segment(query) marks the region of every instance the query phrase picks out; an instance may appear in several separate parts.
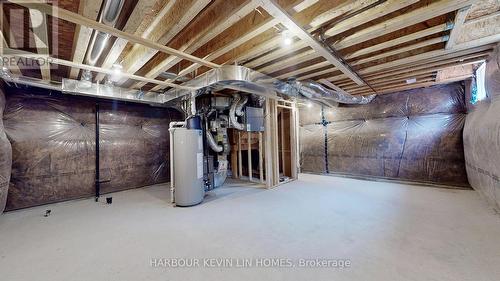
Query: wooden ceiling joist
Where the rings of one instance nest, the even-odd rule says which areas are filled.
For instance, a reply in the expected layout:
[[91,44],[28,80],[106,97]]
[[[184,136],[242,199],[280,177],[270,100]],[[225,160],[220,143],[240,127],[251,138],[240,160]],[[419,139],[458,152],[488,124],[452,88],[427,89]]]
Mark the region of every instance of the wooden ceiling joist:
[[[468,74],[467,76],[459,77],[455,77],[455,78],[442,81],[425,81],[412,84],[406,85],[403,84],[390,87],[383,89],[377,91],[377,94],[388,94],[396,92],[415,89],[420,88],[424,88],[432,86],[450,83],[458,81],[462,81],[471,77]],[[363,95],[370,94],[370,92],[362,92],[354,95]]]
[[145,39],[135,35],[127,33],[117,29],[84,17],[83,16],[55,6],[46,5],[42,0],[35,0],[27,2],[20,0],[7,0],[10,2],[29,8],[37,9],[42,12],[52,16],[56,16],[58,18],[78,25],[82,25],[96,30],[104,32],[110,35],[130,41],[130,42],[140,44],[145,46],[180,58],[199,63],[211,68],[217,68],[221,66],[183,52],[157,43],[153,41]]
[[[404,15],[397,17],[391,21],[396,22],[389,27],[391,28],[387,28],[384,23],[376,25],[370,28],[373,33],[378,35],[375,37],[378,37],[393,32],[396,30],[415,24],[415,17],[412,13],[409,18],[414,18],[410,22],[405,13]],[[448,25],[443,24],[435,27],[424,30],[421,32],[417,32],[412,36],[402,36],[406,38],[399,38],[393,42],[388,42],[382,43],[378,48],[390,47],[404,42],[416,39],[449,29]],[[430,5],[419,9],[419,12],[427,14],[422,20],[431,18],[443,11],[444,8],[440,7],[437,11],[434,11],[435,6]],[[352,46],[361,42],[353,40],[346,40],[348,41],[341,40],[341,41],[334,43],[333,46],[336,50],[341,50]],[[378,50],[374,47],[373,50],[368,50],[363,53],[354,54],[357,56]],[[275,59],[279,60],[277,55],[272,56],[268,55],[266,59]],[[446,10],[453,9],[448,6],[444,6]],[[351,58],[354,56],[346,56],[346,58]],[[384,15],[388,14],[388,10]],[[399,27],[395,23],[399,23]],[[405,3],[408,5],[411,3]],[[277,70],[271,71],[276,72]]]
[[461,9],[457,11],[454,22],[454,26],[450,33],[450,37],[449,40],[446,45],[445,49],[452,49],[455,45],[459,35],[462,31],[463,26],[468,14],[469,10],[470,10],[470,6]]
[[[210,0],[184,0],[182,1],[171,1],[163,7],[159,14],[143,33],[141,37],[157,42],[160,44],[164,45],[171,41],[175,36],[191,22],[196,15],[210,3]],[[141,45],[136,44],[123,60],[122,64],[126,72],[133,73],[137,72],[141,67],[155,55],[158,51],[153,49],[147,48]],[[121,81],[122,83],[126,81]]]
[[[279,22],[279,21],[271,17],[265,12],[256,7],[256,9],[236,22],[231,26],[225,30],[196,50],[193,54],[206,59],[212,61],[219,57],[248,42],[264,33],[277,34],[275,27]],[[198,64],[192,64],[188,62],[181,67],[182,70],[178,72],[180,76],[185,76],[197,70],[201,66]],[[302,0],[281,0],[281,4],[285,6],[288,9],[292,10],[297,4],[302,2]],[[159,90],[159,86],[152,89]],[[253,5],[257,5],[257,2],[252,2]]]
[[354,81],[360,85],[364,84],[363,80],[347,65],[342,62],[342,59],[337,57],[328,50],[325,46],[320,43],[308,32],[295,22],[293,18],[284,10],[273,0],[261,1],[260,5],[272,16],[277,19],[293,34],[299,38],[312,48],[319,55],[323,57],[332,64],[334,65],[347,76]]
[[[380,54],[355,61],[349,63],[353,66],[355,66],[374,61],[380,59],[386,58],[394,55],[403,53],[420,48],[439,43],[444,42],[448,39],[448,36],[444,36],[442,37],[434,38],[411,45]],[[306,75],[300,76],[299,79],[302,80],[308,79],[325,74],[332,71],[337,70],[334,68],[316,72]]]
[[431,27],[427,28],[423,30],[406,35],[381,43],[375,45],[355,51],[346,55],[344,59],[350,59],[375,52],[385,49],[412,41],[421,38],[441,32],[446,31],[450,29],[450,24],[441,24]]
[[[192,53],[214,38],[239,20],[255,10],[258,6],[251,0],[236,0],[227,2],[221,1],[214,3],[208,7],[205,14],[194,19],[193,23],[184,30],[174,41],[168,44],[187,53]],[[174,56],[161,56],[151,60],[152,64],[145,72],[145,77],[156,77],[169,69],[183,60]],[[132,87],[137,88],[142,87],[145,83],[135,83]]]
[[[453,52],[454,51],[440,50],[429,52],[387,63],[378,65],[370,69],[365,69],[359,70],[368,81],[372,77],[387,73],[391,73],[394,71],[399,71],[403,69],[407,69],[413,67],[417,64],[421,64],[425,67],[429,66],[433,63],[448,59],[452,59],[458,62],[468,55],[476,53],[481,56],[490,52],[494,46],[490,45],[486,45],[470,49]],[[329,81],[336,83],[342,80],[348,81],[344,75],[343,74],[332,76],[325,78]]]
[[[388,74],[371,77],[366,79],[367,82],[377,82],[393,80],[408,78],[426,73],[434,72],[451,67],[461,65],[477,64],[485,60],[487,54],[481,54],[474,58],[460,58],[458,62],[456,59],[450,59],[442,61],[437,62],[432,64],[414,67],[407,69],[400,70],[392,72]],[[357,86],[352,83],[335,83],[340,87],[347,89],[354,88]]]
[[433,18],[453,11],[465,7],[470,6],[474,0],[441,0],[409,12],[367,28],[344,38],[335,44],[336,48],[344,48],[344,46],[349,46],[373,39],[383,35]]
[[[49,44],[48,29],[47,18],[46,14],[40,12],[36,10],[31,9],[29,10],[30,20],[30,26],[33,32],[34,39],[37,51],[38,54],[45,55],[49,55]],[[40,65],[40,70],[43,80],[51,80],[50,71],[50,67],[49,63],[44,63]]]
[[[138,36],[141,36],[143,30],[145,30],[155,19],[161,9],[160,7],[169,0],[156,1],[158,0],[140,0],[136,5],[123,29],[123,32],[132,33]],[[121,38],[117,38],[110,49],[109,53],[106,54],[101,67],[106,68],[111,68],[113,64],[120,62],[119,59],[129,42],[125,39]],[[100,73],[96,76],[95,81],[101,82],[105,75]]]
[[[93,29],[80,25],[76,25],[73,42],[72,61],[76,63],[82,63],[88,48],[92,33]],[[94,1],[80,1],[78,13],[87,18],[96,20],[103,1],[104,0],[96,0]],[[72,68],[69,73],[71,79],[76,79],[79,73],[79,69],[76,68]]]

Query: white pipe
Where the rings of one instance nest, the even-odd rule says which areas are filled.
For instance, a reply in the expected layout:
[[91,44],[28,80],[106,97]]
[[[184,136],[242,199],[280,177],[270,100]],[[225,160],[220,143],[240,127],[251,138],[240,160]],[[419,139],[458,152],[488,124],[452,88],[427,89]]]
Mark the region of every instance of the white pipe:
[[169,125],[170,145],[170,188],[171,204],[175,203],[175,199],[174,197],[175,193],[174,172],[174,145],[173,136],[174,128],[177,127],[181,127],[185,126],[186,123],[182,121],[177,121],[175,122],[170,122]]

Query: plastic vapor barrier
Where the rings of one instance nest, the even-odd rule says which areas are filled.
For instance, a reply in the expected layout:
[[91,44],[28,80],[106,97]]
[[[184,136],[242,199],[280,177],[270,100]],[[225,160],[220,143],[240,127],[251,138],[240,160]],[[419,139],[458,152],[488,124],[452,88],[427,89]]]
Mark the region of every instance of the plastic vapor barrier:
[[4,129],[3,118],[2,119],[6,100],[5,99],[4,90],[2,85],[0,83],[0,214],[4,211],[6,204],[10,178],[11,173],[12,157],[12,152],[10,143],[5,133]]
[[[8,88],[7,104],[4,116],[5,130],[12,144],[13,152],[12,175],[7,201],[7,210],[16,209],[65,200],[93,196],[95,192],[95,156],[96,152],[95,131],[96,100],[83,97],[67,96],[56,93],[47,96],[47,91],[33,88],[23,89]],[[100,145],[100,181],[106,181],[101,184],[101,193],[133,188],[168,181],[169,177],[169,144],[168,123],[173,119],[178,119],[182,116],[177,111],[141,105],[109,101],[99,101]]]
[[486,68],[486,90],[491,99],[480,102],[467,117],[464,132],[464,142],[465,156],[469,181],[472,187],[480,192],[484,198],[498,210],[500,210],[500,63],[499,46],[487,63]]
[[[321,173],[338,173],[362,176],[380,177],[461,186],[468,186],[465,170],[462,134],[465,118],[464,88],[460,82],[452,84],[377,96],[369,105],[344,105],[334,108],[319,107],[314,106],[302,108],[300,114],[302,134],[310,137],[301,137],[301,155],[302,171]],[[318,164],[311,168],[312,155],[321,153],[326,156],[325,165]],[[327,130],[322,136],[318,127],[314,136],[310,136],[311,126],[323,127]],[[322,116],[317,117],[318,112],[322,112]]]
[[301,154],[300,163],[302,171],[307,172],[317,172],[322,173],[326,172],[326,161],[324,145],[325,145],[325,138],[324,140],[325,128],[321,125],[312,124],[310,125],[302,126],[300,132],[300,146]]

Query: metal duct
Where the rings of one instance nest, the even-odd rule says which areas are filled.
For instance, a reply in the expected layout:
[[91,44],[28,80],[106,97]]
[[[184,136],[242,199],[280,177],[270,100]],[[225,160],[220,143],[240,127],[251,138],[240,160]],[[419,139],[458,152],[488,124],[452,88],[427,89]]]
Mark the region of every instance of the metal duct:
[[222,171],[218,171],[215,173],[214,174],[214,187],[217,188],[223,185],[227,177],[228,172],[226,171],[228,170],[224,170]]
[[213,137],[212,133],[208,130],[206,130],[206,135],[207,141],[209,145],[209,146],[214,152],[219,153],[223,151],[223,147],[222,145],[218,145],[214,138]]
[[78,80],[68,79],[64,78],[62,81],[61,91],[66,94],[70,94],[117,100],[129,101],[133,102],[144,103],[156,106],[165,106],[164,101],[165,97],[164,94],[159,94],[155,92],[150,92],[132,89],[128,89],[110,85],[104,84],[92,83],[89,88],[87,84],[82,86],[82,81]]
[[236,107],[235,115],[240,116],[240,117],[244,115],[244,113],[243,108],[248,101],[248,96],[244,96],[242,100],[240,101]]
[[31,86],[51,90],[62,92],[63,94],[67,94],[83,96],[88,96],[96,98],[101,98],[115,100],[120,100],[132,102],[144,103],[153,106],[165,107],[167,106],[164,102],[165,98],[164,94],[159,94],[155,92],[144,92],[139,90],[120,88],[120,87],[91,83],[90,86],[85,81],[68,79],[64,78],[61,85],[38,79],[10,74],[8,75],[0,75],[1,79],[8,83],[9,82],[16,84]]
[[[362,104],[369,103],[374,97],[374,95],[365,97],[361,96],[353,96],[340,91],[330,90],[315,82],[300,82],[294,81],[289,83],[281,81],[266,75],[242,66],[226,65],[219,68],[211,70],[181,85],[184,86],[195,88],[197,95],[212,91],[217,91],[223,89],[229,89],[277,99],[282,95],[292,97],[310,99],[332,107],[332,102],[352,104]],[[192,90],[178,89],[171,89],[165,92],[166,96],[166,102],[191,94]]]
[[233,102],[231,105],[229,113],[230,124],[236,129],[239,130],[244,130],[245,128],[246,127],[242,124],[238,122],[236,115],[236,110],[238,106],[241,99],[241,96],[238,94],[234,94],[233,97],[234,97]]
[[367,104],[371,102],[376,96],[375,94],[367,96],[354,96],[347,93],[343,93],[339,91],[330,90],[318,83],[310,81],[304,82],[299,82],[295,81],[292,87],[296,87],[298,92],[302,95],[312,99],[320,101],[325,100],[346,104]]
[[[106,46],[108,41],[111,36],[105,32],[99,31],[94,31],[86,58],[87,63],[92,66],[96,64]],[[117,21],[124,4],[125,0],[105,0],[104,7],[102,12],[99,18],[99,21],[111,27],[115,27]]]

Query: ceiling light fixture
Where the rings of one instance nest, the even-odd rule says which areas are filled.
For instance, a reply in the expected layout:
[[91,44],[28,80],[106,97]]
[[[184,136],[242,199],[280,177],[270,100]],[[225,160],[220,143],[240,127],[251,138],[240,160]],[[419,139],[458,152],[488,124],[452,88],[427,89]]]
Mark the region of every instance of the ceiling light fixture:
[[283,30],[281,33],[281,35],[283,40],[283,44],[286,46],[290,46],[293,42],[292,35],[289,30]]
[[116,82],[121,79],[122,75],[122,72],[123,68],[121,64],[117,63],[115,63],[114,65],[113,63],[112,70],[111,81]]

